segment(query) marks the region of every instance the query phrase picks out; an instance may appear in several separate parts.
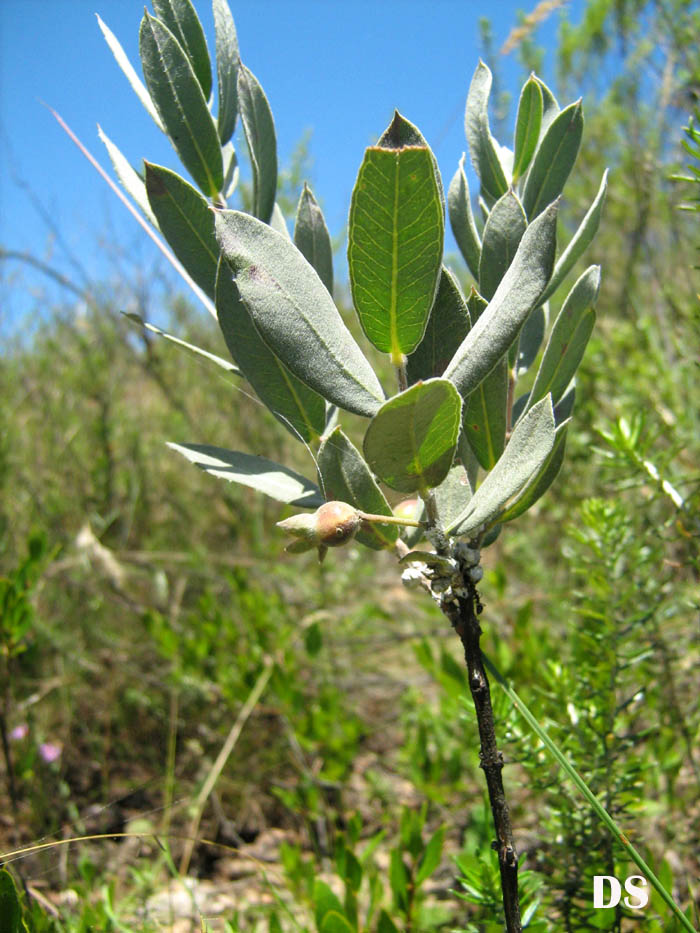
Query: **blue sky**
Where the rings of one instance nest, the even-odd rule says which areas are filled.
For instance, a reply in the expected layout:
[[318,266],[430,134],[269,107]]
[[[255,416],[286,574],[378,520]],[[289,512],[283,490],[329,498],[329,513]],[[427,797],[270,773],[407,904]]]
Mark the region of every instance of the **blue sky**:
[[[364,149],[386,128],[395,107],[419,127],[434,150],[447,185],[465,148],[463,114],[468,84],[480,53],[479,17],[490,16],[497,50],[517,21],[517,10],[531,11],[536,0],[354,0],[348,3],[311,0],[229,0],[237,27],[242,58],[263,85],[275,116],[281,164],[285,163],[305,129],[311,129],[312,189],[322,204],[331,233],[340,234],[346,222],[352,188]],[[139,73],[138,30],[144,7],[140,0],[0,0],[0,243],[7,249],[33,252],[70,275],[69,250],[79,256],[91,277],[107,272],[98,240],[105,235],[107,216],[112,236],[128,242],[139,236],[133,221],[40,102],[54,107],[106,168],[110,164],[96,131],[97,122],[135,165],[144,157],[178,170],[177,157],[136,98],[114,60],[97,26],[96,11],[116,34]],[[522,74],[512,55],[503,58],[504,85],[515,94]],[[558,18],[555,12],[536,33],[541,44],[553,48]],[[213,18],[208,0],[195,2],[213,52]],[[30,305],[15,293],[5,303],[4,322]],[[60,242],[53,240],[35,202],[60,232]],[[24,269],[23,281],[43,285],[40,275]],[[568,15],[577,20],[583,0],[572,0]],[[156,252],[144,244],[142,256],[147,263]],[[336,275],[344,278],[344,256],[340,256]],[[0,280],[7,282],[8,262]]]

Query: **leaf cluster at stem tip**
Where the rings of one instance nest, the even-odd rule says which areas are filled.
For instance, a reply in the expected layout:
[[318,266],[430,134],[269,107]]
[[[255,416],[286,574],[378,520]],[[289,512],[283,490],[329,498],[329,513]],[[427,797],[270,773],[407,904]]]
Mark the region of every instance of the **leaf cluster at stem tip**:
[[[561,107],[548,87],[533,73],[524,84],[518,103],[512,149],[493,138],[489,118],[492,72],[480,61],[468,89],[464,133],[479,186],[477,211],[473,206],[462,154],[446,194],[435,157],[419,129],[396,110],[388,127],[362,156],[349,205],[348,252],[350,291],[364,340],[360,345],[334,303],[333,250],[321,206],[306,182],[299,199],[292,236],[276,198],[278,183],[276,131],[271,107],[260,82],[241,59],[233,16],[226,0],[214,0],[215,56],[213,65],[202,28],[191,0],[154,0],[153,13],[145,12],[139,34],[142,82],[106,24],[98,22],[115,58],[150,115],[171,142],[191,180],[148,161],[140,174],[102,133],[118,177],[148,221],[155,225],[192,281],[210,298],[232,361],[228,372],[234,381],[243,378],[290,435],[316,451],[318,483],[259,456],[195,443],[171,445],[206,472],[250,487],[290,505],[316,508],[326,500],[341,501],[359,512],[387,517],[384,523],[363,522],[348,538],[373,549],[395,546],[398,535],[388,492],[417,495],[427,503],[426,528],[442,525],[449,536],[479,539],[529,509],[551,485],[562,465],[574,394],[575,375],[594,324],[600,270],[590,266],[555,309],[551,301],[597,232],[607,179],[565,248],[557,250],[556,231],[561,195],[576,161],[584,130],[581,100]],[[442,256],[447,218],[474,282],[466,296]],[[239,118],[252,174],[252,188],[238,204],[238,156],[231,141]],[[337,422],[340,411],[368,420],[361,446],[356,448]],[[396,373],[397,390],[389,390],[380,380],[367,348],[387,356]],[[458,468],[465,479],[450,492],[448,509],[435,495]],[[529,391],[518,393],[519,382],[533,368]]]

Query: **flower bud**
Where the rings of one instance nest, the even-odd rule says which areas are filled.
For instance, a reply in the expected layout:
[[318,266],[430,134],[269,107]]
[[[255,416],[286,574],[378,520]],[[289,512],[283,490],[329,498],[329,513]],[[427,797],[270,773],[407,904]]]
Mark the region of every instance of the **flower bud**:
[[317,532],[320,543],[329,547],[342,546],[354,537],[361,525],[361,520],[359,514],[353,507],[346,503],[338,501],[330,501],[321,506],[315,514]]
[[309,548],[317,544],[316,517],[316,512],[312,515],[305,513],[299,513],[277,523],[277,526],[289,534],[304,541],[309,542]]
[[298,514],[277,523],[279,527],[299,540],[294,542],[287,547],[288,551],[299,553],[315,546],[324,551],[328,547],[342,546],[354,537],[361,525],[360,514],[349,504],[338,501],[325,502],[314,514]]

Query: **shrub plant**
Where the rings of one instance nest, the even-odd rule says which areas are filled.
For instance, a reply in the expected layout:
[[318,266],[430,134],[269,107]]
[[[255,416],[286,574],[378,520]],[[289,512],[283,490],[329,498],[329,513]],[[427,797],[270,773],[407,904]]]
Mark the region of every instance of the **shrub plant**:
[[[465,127],[472,162],[480,182],[479,220],[474,216],[463,156],[445,195],[435,157],[417,127],[397,112],[361,162],[350,205],[348,240],[349,287],[367,350],[360,346],[334,303],[331,241],[318,202],[306,185],[298,205],[292,238],[277,201],[277,157],[273,115],[260,83],[241,60],[233,19],[225,0],[214,0],[218,113],[212,116],[212,71],[202,28],[189,0],[154,0],[154,16],[146,11],[139,32],[145,86],[135,75],[112,33],[101,23],[110,46],[153,119],[168,136],[194,185],[167,168],[146,162],[143,176],[137,174],[103,134],[118,176],[149,222],[156,226],[217,319],[233,362],[213,358],[236,379],[246,379],[261,401],[314,458],[315,479],[259,455],[197,443],[170,445],[209,474],[244,484],[301,511],[278,524],[294,538],[286,550],[296,553],[316,547],[321,560],[328,549],[354,541],[371,550],[395,548],[405,582],[427,590],[462,640],[481,741],[480,761],[486,777],[496,836],[507,930],[521,929],[517,876],[518,864],[502,778],[503,759],[497,745],[489,685],[480,648],[480,551],[496,539],[501,527],[527,511],[550,486],[561,468],[573,406],[575,374],[594,324],[600,269],[589,266],[554,310],[550,304],[597,231],[606,187],[605,175],[596,198],[567,245],[557,253],[556,226],[562,191],[576,160],[584,126],[580,100],[561,108],[547,86],[533,74],[521,90],[512,149],[497,143],[490,131],[488,113],[491,72],[480,62],[468,90]],[[238,181],[237,156],[231,141],[239,117],[247,143],[253,190],[248,212],[228,208]],[[443,260],[446,215],[475,282],[466,297]],[[396,386],[388,389],[378,352],[388,359]],[[364,420],[361,449],[352,442],[358,417]],[[395,493],[407,498],[394,513]]]
[[[179,473],[180,458],[162,456],[159,468],[147,453],[148,437],[222,438],[221,430],[230,431],[228,445],[259,452],[311,476],[308,452],[319,462],[317,486],[320,515],[296,514],[285,525],[295,537],[291,551],[342,545],[345,537],[362,545],[360,532],[391,535],[390,516],[381,510],[397,497],[384,485],[384,500],[371,500],[363,486],[332,498],[333,473],[319,453],[342,444],[315,431],[292,452],[301,430],[269,431],[291,421],[280,401],[269,401],[264,412],[253,396],[243,397],[239,370],[250,382],[257,372],[253,357],[231,363],[208,354],[237,383],[233,405],[210,405],[222,383],[221,369],[171,370],[173,362],[152,345],[151,331],[141,332],[142,345],[121,332],[128,329],[109,309],[129,304],[110,286],[110,301],[91,303],[90,317],[74,327],[74,307],[58,330],[41,328],[42,341],[15,358],[23,387],[36,383],[34,390],[15,411],[10,393],[11,424],[19,427],[1,451],[17,463],[31,462],[31,478],[12,483],[20,495],[12,495],[0,516],[0,527],[6,511],[16,541],[31,525],[30,516],[49,523],[49,541],[62,534],[66,542],[73,540],[70,524],[88,511],[95,530],[125,560],[137,537],[155,564],[152,593],[141,586],[105,596],[102,576],[85,565],[79,575],[55,566],[35,591],[40,606],[29,630],[19,639],[7,629],[5,653],[13,652],[4,682],[11,683],[9,719],[34,689],[33,673],[39,667],[34,633],[49,635],[54,652],[59,629],[66,631],[59,654],[79,669],[95,644],[122,645],[128,664],[119,664],[119,676],[104,678],[123,728],[99,728],[108,716],[84,717],[83,742],[75,742],[63,712],[66,753],[71,752],[77,774],[83,774],[88,735],[95,745],[112,743],[103,770],[126,753],[150,773],[160,765],[159,732],[148,728],[149,717],[160,717],[171,699],[161,840],[169,839],[175,798],[175,745],[178,781],[186,780],[187,763],[205,778],[190,813],[192,820],[179,872],[166,845],[155,861],[148,849],[130,869],[135,883],[126,892],[118,877],[101,887],[95,865],[83,855],[78,866],[81,879],[75,892],[81,904],[80,927],[155,930],[155,922],[135,909],[145,903],[166,863],[175,876],[197,871],[213,850],[201,839],[196,861],[189,862],[206,798],[216,782],[215,823],[236,845],[244,828],[233,784],[239,779],[233,757],[225,780],[218,780],[220,758],[209,768],[207,745],[230,721],[232,705],[250,711],[264,691],[264,708],[256,711],[266,737],[246,725],[244,741],[237,743],[238,772],[243,759],[247,793],[266,801],[270,774],[279,800],[308,835],[315,853],[284,843],[280,855],[284,870],[283,888],[260,870],[276,905],[236,908],[224,929],[442,930],[447,924],[465,923],[464,932],[502,929],[501,876],[497,854],[489,845],[494,830],[487,802],[470,806],[465,824],[458,816],[461,852],[456,859],[462,896],[472,904],[463,920],[456,918],[457,901],[437,901],[430,893],[451,873],[442,856],[443,829],[435,831],[435,813],[444,813],[465,795],[479,796],[475,702],[468,697],[472,668],[458,664],[451,650],[450,629],[444,625],[444,645],[434,645],[446,599],[461,587],[451,560],[456,562],[455,533],[441,539],[424,503],[429,496],[419,486],[394,514],[417,523],[384,540],[405,558],[406,582],[420,585],[434,596],[415,600],[405,621],[418,614],[433,631],[428,637],[421,625],[418,662],[441,689],[433,710],[431,684],[403,691],[400,703],[383,700],[379,727],[374,714],[369,729],[357,716],[366,665],[377,669],[384,656],[366,649],[372,624],[387,622],[390,637],[377,636],[390,652],[410,633],[382,607],[384,582],[394,569],[388,552],[375,561],[329,560],[323,569],[306,559],[278,560],[280,505],[271,498],[248,496],[246,486],[212,485],[218,518],[200,500],[203,478]],[[698,569],[693,499],[698,489],[682,475],[693,462],[693,406],[681,388],[683,370],[671,359],[647,275],[632,276],[633,263],[624,261],[627,241],[639,237],[639,228],[633,229],[635,191],[646,206],[650,191],[660,190],[647,164],[655,148],[639,147],[641,111],[626,99],[605,121],[587,94],[587,140],[577,171],[566,185],[567,202],[581,205],[576,213],[583,216],[606,163],[614,164],[615,191],[610,208],[619,214],[595,245],[606,258],[605,290],[625,296],[626,323],[617,301],[596,327],[581,371],[575,433],[568,432],[569,483],[559,487],[543,522],[533,516],[500,538],[494,550],[505,555],[488,573],[489,616],[498,615],[488,629],[489,648],[510,677],[536,695],[540,724],[531,723],[511,689],[490,669],[502,688],[493,698],[494,716],[507,761],[519,763],[525,780],[513,796],[515,822],[535,832],[523,832],[525,858],[517,872],[522,925],[528,929],[629,928],[641,918],[625,910],[590,911],[590,876],[599,869],[623,877],[629,841],[619,835],[612,847],[599,807],[570,795],[571,788],[549,767],[552,739],[576,762],[597,800],[605,800],[607,811],[626,820],[636,839],[652,836],[666,886],[684,896],[682,872],[673,880],[671,869],[680,845],[688,846],[690,826],[683,827],[672,815],[690,813],[698,777],[691,745],[698,720],[692,702],[692,644],[688,643],[687,618],[697,603],[690,564]],[[479,220],[470,224],[468,195],[460,194],[461,175],[451,189],[450,215],[461,246],[474,271],[475,287],[486,295],[489,281],[480,274],[487,237],[485,221],[494,215],[497,205],[483,191]],[[383,809],[378,825],[391,825],[396,814],[391,749],[397,708],[404,707],[404,745],[399,766],[431,807],[405,811],[388,852],[374,819],[376,804]],[[179,45],[186,61],[196,62],[195,77],[201,77],[202,45],[194,13],[181,3],[156,3],[156,17]],[[359,742],[381,743],[378,771],[365,766],[363,776],[374,803],[372,817],[348,814],[345,795],[354,796],[353,783],[347,782]],[[191,226],[189,238],[172,223],[167,236],[189,273],[198,276],[193,247],[208,242],[209,230],[193,224],[183,204],[217,204],[223,210],[223,199],[194,192],[194,200],[180,202],[180,220]],[[166,603],[169,581],[153,548],[185,540],[197,543],[204,528],[207,557],[189,555],[187,577],[196,565],[194,585],[181,575]],[[654,208],[653,265],[665,269],[674,326],[684,251],[663,248],[667,219]],[[448,350],[442,364],[412,371],[423,345],[429,349],[430,322],[438,321],[436,300],[420,346],[407,356],[405,378],[407,388],[441,375],[463,337],[456,340],[447,324],[433,341]],[[154,213],[158,200],[157,186],[135,172],[102,134],[123,184],[165,234],[167,221]],[[479,425],[473,412],[463,423],[453,464],[463,469],[475,488],[484,486],[473,460],[478,459]],[[228,145],[221,148],[231,183],[225,195],[246,214],[256,215],[260,158],[251,185],[235,182],[236,162]],[[342,308],[342,290],[332,287],[332,261],[323,241],[327,262],[314,255],[316,241],[303,238],[303,210],[297,221],[294,238]],[[215,4],[219,56],[240,65],[229,9]],[[86,832],[67,788],[65,800],[33,832],[50,832],[69,818],[76,832]],[[299,192],[290,200],[284,191],[294,174],[278,173],[271,225],[286,235],[279,215],[291,216]],[[390,351],[383,356],[367,343],[361,344],[381,383],[388,386],[403,360]],[[610,410],[638,411],[646,399],[647,422],[662,416],[666,429],[647,430],[637,415],[617,421],[609,433],[595,432]],[[24,749],[32,747],[32,719],[28,738],[12,746],[20,798],[26,795],[31,775]],[[172,67],[173,92],[184,117],[192,117],[184,75],[165,45],[158,45]],[[266,770],[260,759],[274,757],[277,739],[292,768],[300,764],[300,780],[280,781],[277,769]],[[11,880],[0,871],[0,918],[9,906],[13,928],[23,929]],[[29,930],[67,928],[40,912],[31,890],[26,917]],[[150,378],[168,398],[168,419],[154,428],[154,406],[147,389]],[[531,377],[509,358],[505,369],[524,396],[537,371],[539,357],[530,366]],[[360,449],[367,422],[346,410],[341,417],[349,439]],[[448,479],[434,488],[439,519],[449,518]],[[380,569],[371,596],[358,598],[358,574]],[[10,562],[8,585],[27,603],[27,592],[14,585],[22,579],[24,563]],[[147,318],[141,286],[158,280],[152,267],[126,279],[139,282],[139,307]],[[497,72],[491,90],[492,127],[502,136],[503,114],[498,118]],[[463,543],[474,552],[498,526],[466,535]],[[201,287],[192,281],[216,319],[219,313],[205,275]],[[643,925],[650,930],[678,928],[644,911]],[[206,320],[185,334],[192,343],[207,343]],[[664,138],[655,100],[644,105],[653,115],[654,138]],[[666,818],[661,830],[655,820],[654,797],[661,793]],[[600,74],[598,66],[579,69],[570,87],[585,87],[585,73]],[[591,436],[602,434],[608,460],[591,450]],[[265,129],[264,120],[248,115],[248,138]],[[240,91],[238,77],[219,91],[221,101]],[[179,730],[178,722],[206,737],[204,746]],[[391,691],[394,678],[381,667],[382,691]],[[104,33],[122,64],[126,60],[108,29]],[[217,574],[217,566],[241,561],[230,575]],[[101,708],[90,680],[89,710]],[[43,414],[42,430],[34,436],[27,427]],[[64,618],[80,618],[80,630],[61,626]],[[620,505],[600,498],[582,502],[583,495],[615,496]],[[521,173],[514,192],[523,200],[526,184]],[[88,409],[86,416],[65,405],[66,398]],[[506,578],[525,582],[504,595]],[[464,411],[491,376],[461,403]],[[648,86],[625,73],[627,88]],[[303,193],[307,215],[315,213],[309,192]],[[354,653],[338,667],[336,649]],[[323,610],[305,616],[304,599]],[[342,611],[328,613],[329,602],[338,597]],[[346,319],[355,335],[361,330],[358,318]],[[218,794],[236,821],[224,819]],[[140,819],[138,830],[144,836],[153,822]],[[528,799],[537,799],[536,812],[525,813]],[[675,16],[665,18],[682,41]],[[128,739],[111,743],[111,736],[125,730]],[[147,103],[150,88],[134,82]],[[47,402],[55,415],[45,431]],[[294,917],[283,898],[294,895]],[[113,791],[95,788],[94,801]],[[627,152],[629,160],[621,164],[614,152]],[[460,487],[452,491],[459,502],[467,494]],[[533,311],[521,333],[523,348]],[[71,778],[67,753],[61,771]],[[639,172],[639,151],[645,151],[644,170]],[[247,571],[250,549],[257,569]],[[523,413],[514,406],[511,427]],[[688,762],[694,767],[695,784],[689,781]],[[29,850],[5,854],[21,860]],[[71,427],[80,422],[78,445]],[[261,395],[271,380],[258,380]],[[151,110],[168,129],[151,99]],[[95,612],[95,603],[103,600],[105,611]],[[405,669],[401,685],[415,672]],[[475,324],[479,308],[469,314]]]
[[[139,30],[143,85],[108,27],[99,21],[107,42],[146,109],[169,138],[194,185],[167,168],[147,162],[138,174],[102,132],[118,178],[149,224],[166,240],[182,273],[217,320],[233,362],[186,345],[226,371],[235,382],[246,381],[266,407],[312,457],[314,479],[269,458],[199,442],[170,446],[209,474],[247,486],[300,511],[278,523],[293,539],[286,549],[294,554],[315,548],[321,561],[328,550],[355,542],[371,550],[395,549],[405,584],[424,589],[442,610],[462,642],[496,837],[504,918],[508,931],[521,930],[517,858],[506,800],[488,679],[480,645],[481,551],[495,540],[504,525],[526,512],[547,490],[561,469],[574,401],[574,377],[594,325],[600,269],[587,267],[564,296],[561,288],[597,232],[606,189],[605,173],[594,201],[563,249],[556,250],[556,228],[561,195],[577,158],[584,126],[580,100],[561,108],[549,88],[533,73],[520,94],[512,148],[498,144],[490,132],[488,112],[492,73],[480,62],[467,95],[465,131],[480,188],[475,217],[462,156],[446,195],[434,155],[418,129],[398,112],[361,162],[350,206],[347,259],[353,304],[365,339],[361,347],[334,302],[333,252],[322,212],[308,185],[301,193],[291,238],[277,198],[278,176],[274,120],[260,83],[241,60],[233,18],[225,0],[214,0],[218,111],[213,117],[212,69],[203,31],[190,0],[154,0],[154,16],[146,11]],[[426,849],[410,826],[403,841],[411,857],[392,853],[392,892],[409,925],[413,886],[439,858],[443,835],[435,834]],[[358,929],[357,912],[324,890],[315,898],[318,930]],[[474,282],[466,296],[443,258],[446,215]],[[252,190],[240,195],[237,154],[231,141],[240,117],[252,174]],[[387,914],[381,912],[378,930],[395,928]]]

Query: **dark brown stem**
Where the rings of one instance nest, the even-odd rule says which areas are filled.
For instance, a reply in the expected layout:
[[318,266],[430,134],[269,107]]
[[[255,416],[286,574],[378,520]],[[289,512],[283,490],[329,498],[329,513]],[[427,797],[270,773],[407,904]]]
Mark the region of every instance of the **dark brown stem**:
[[502,780],[503,758],[497,747],[494,716],[491,701],[489,682],[484,668],[480,645],[481,628],[478,619],[481,606],[476,589],[469,581],[465,580],[467,596],[453,598],[448,602],[443,603],[443,610],[448,616],[463,645],[471,693],[474,701],[480,738],[480,763],[485,775],[497,839],[493,844],[498,856],[507,933],[522,933],[518,889],[518,860],[513,838],[509,812]]

